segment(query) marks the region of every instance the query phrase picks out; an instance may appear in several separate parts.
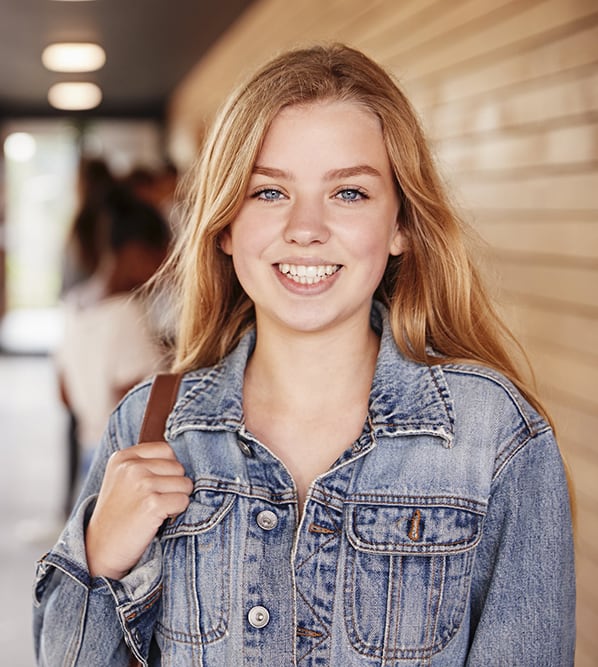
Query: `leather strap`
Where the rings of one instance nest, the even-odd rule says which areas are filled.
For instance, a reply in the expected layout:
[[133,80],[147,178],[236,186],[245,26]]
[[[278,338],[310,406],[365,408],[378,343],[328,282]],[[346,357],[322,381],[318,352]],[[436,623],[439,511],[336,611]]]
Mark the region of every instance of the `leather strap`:
[[177,397],[179,384],[182,377],[182,373],[167,373],[156,375],[150,393],[146,406],[143,420],[138,440],[138,443],[142,443],[160,441],[164,440],[164,433],[167,419],[175,403]]
[[[144,416],[139,435],[138,443],[160,441],[164,440],[164,433],[167,419],[175,403],[182,374],[167,373],[155,375],[145,409]],[[130,652],[128,667],[141,667],[142,663],[138,661],[135,655]]]

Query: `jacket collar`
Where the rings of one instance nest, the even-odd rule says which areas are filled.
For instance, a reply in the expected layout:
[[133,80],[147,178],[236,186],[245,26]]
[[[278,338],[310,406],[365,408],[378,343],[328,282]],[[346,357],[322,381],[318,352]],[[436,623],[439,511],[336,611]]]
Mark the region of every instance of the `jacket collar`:
[[[387,309],[375,301],[372,310],[372,326],[382,336],[370,398],[369,414],[371,426],[375,435],[386,436],[425,433],[443,438],[445,446],[451,446],[454,428],[453,404],[441,365],[429,366],[411,361],[402,356],[395,343],[390,326]],[[235,349],[216,366],[186,374],[183,382],[184,394],[178,401],[169,419],[168,431],[171,436],[188,429],[237,431],[243,424],[242,396],[245,367],[255,345],[255,330],[245,335]]]

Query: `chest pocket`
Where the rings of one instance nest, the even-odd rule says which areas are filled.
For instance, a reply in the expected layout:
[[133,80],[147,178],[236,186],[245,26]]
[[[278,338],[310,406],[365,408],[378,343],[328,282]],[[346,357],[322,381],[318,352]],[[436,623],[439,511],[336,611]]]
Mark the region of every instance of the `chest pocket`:
[[161,642],[179,644],[183,644],[188,647],[216,641],[227,632],[230,614],[231,528],[228,522],[233,520],[230,512],[235,500],[234,494],[202,490],[198,490],[193,495],[186,511],[166,527],[162,535],[163,569],[162,615],[157,629]]
[[427,498],[424,504],[379,505],[355,504],[346,507],[345,524],[347,541],[344,596],[345,624],[349,638],[355,650],[371,658],[384,659],[384,665],[398,664],[399,660],[427,658],[441,650],[457,632],[462,622],[468,598],[474,549],[481,537],[483,514],[444,504],[432,505]]

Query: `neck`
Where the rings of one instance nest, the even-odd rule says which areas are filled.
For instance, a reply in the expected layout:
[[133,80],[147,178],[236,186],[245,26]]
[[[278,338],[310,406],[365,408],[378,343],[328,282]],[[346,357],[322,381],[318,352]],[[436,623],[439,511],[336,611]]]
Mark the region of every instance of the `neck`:
[[252,397],[273,405],[284,404],[289,409],[304,407],[329,406],[334,403],[345,403],[350,400],[367,400],[374,372],[380,339],[366,322],[360,328],[352,327],[344,331],[283,335],[279,333],[258,328],[256,347],[247,367],[246,376],[246,391],[252,392]]

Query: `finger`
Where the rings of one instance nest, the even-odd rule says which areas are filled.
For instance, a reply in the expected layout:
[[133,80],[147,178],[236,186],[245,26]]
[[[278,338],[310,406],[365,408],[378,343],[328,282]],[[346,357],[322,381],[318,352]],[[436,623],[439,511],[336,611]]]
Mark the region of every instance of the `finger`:
[[154,493],[147,497],[143,505],[146,515],[153,517],[157,517],[160,523],[170,517],[176,516],[186,510],[190,502],[189,494],[175,492],[173,493]]
[[147,495],[154,493],[162,494],[175,493],[182,493],[188,496],[193,492],[194,484],[192,480],[184,476],[163,476],[156,475],[143,478],[139,483]]
[[132,456],[137,456],[141,458],[157,458],[172,459],[176,460],[176,456],[171,446],[165,440],[160,442],[154,442],[137,444],[122,451]]
[[156,459],[129,459],[129,460],[121,462],[121,466],[127,473],[132,475],[149,473],[159,476],[176,476],[183,477],[185,474],[185,470],[182,464],[176,460]]

